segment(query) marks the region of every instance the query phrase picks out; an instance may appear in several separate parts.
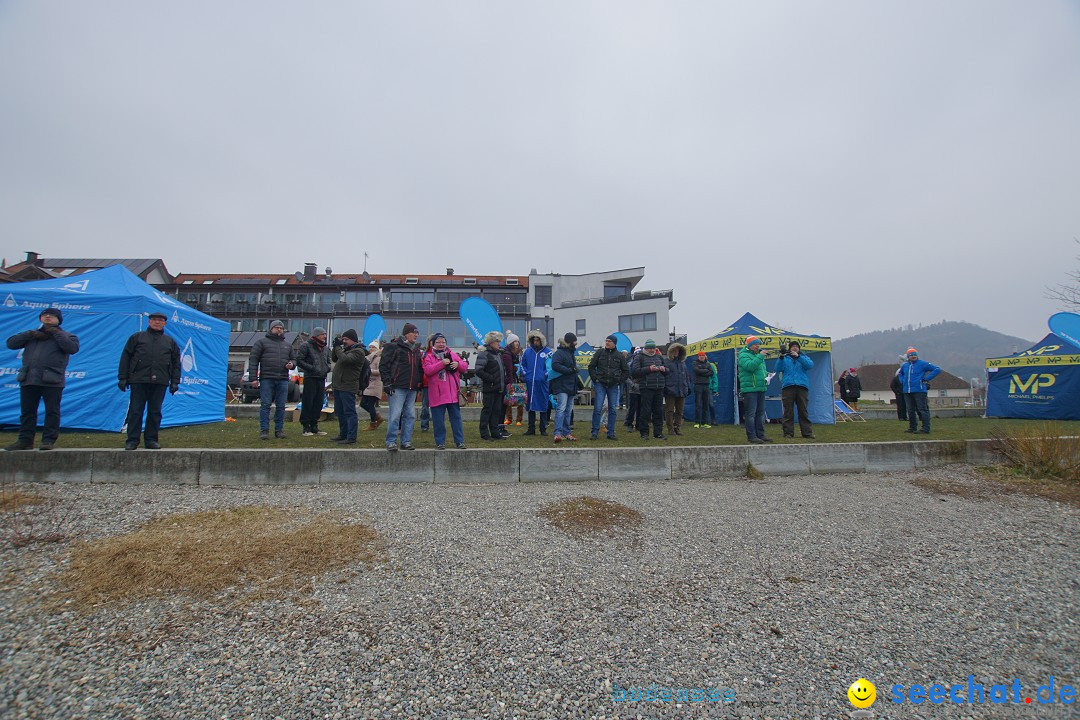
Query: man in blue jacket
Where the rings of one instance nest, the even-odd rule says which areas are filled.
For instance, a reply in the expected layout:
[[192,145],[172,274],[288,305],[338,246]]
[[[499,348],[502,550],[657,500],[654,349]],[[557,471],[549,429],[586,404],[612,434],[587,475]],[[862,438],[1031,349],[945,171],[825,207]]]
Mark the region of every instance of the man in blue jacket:
[[916,413],[922,425],[921,433],[930,434],[930,416],[927,397],[927,382],[937,376],[942,371],[939,367],[919,358],[916,348],[909,347],[906,353],[907,362],[901,366],[897,376],[900,381],[906,403],[909,426],[907,433],[915,433],[917,425]]
[[796,341],[790,341],[787,353],[778,359],[775,372],[782,375],[782,379],[783,433],[786,438],[794,438],[794,412],[797,408],[800,431],[803,438],[814,439],[813,428],[808,416],[808,392],[809,382],[807,373],[813,366],[813,361],[806,355],[802,353],[800,344]]

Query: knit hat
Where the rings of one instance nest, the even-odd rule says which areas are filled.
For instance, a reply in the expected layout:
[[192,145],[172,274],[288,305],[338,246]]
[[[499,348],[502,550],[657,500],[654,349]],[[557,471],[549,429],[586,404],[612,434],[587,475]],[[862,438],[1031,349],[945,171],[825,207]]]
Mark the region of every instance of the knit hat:
[[512,343],[517,342],[520,344],[520,339],[517,335],[512,333],[508,328],[505,335],[506,342],[506,346],[509,347]]
[[848,372],[851,373],[857,373],[857,372],[856,368],[849,368]]
[[754,345],[761,345],[761,341],[758,337],[754,336],[750,336],[746,338],[745,343],[746,347],[750,347]]
[[905,353],[905,357],[909,357],[913,355],[918,357],[918,353],[917,350],[913,347],[909,347]]
[[311,333],[311,337],[316,337],[322,335],[324,336],[327,335],[327,329],[320,327],[315,327]]
[[[347,338],[353,341],[354,343],[359,341],[358,336],[355,330],[350,328],[345,330],[342,334],[342,338]],[[317,334],[316,332],[312,334]]]
[[269,329],[272,330],[277,327],[284,329],[284,325],[282,321],[278,320],[275,320],[270,323]]
[[62,312],[57,308],[53,307],[49,307],[39,312],[39,319],[41,315],[50,314],[57,318],[58,324],[62,324],[63,319]]
[[428,339],[432,344],[440,338],[447,340],[444,334],[440,332],[436,332]]
[[697,356],[701,358],[702,358],[706,357],[706,353],[703,351],[698,351]]
[[411,323],[405,323],[404,327],[403,325],[402,335],[406,335],[414,332],[418,332],[417,326]]
[[371,341],[373,342],[369,343],[368,348],[370,350],[375,349],[373,350],[377,350],[379,349],[379,345],[378,341]]
[[656,349],[656,344],[653,339],[647,339],[643,347],[647,349]]
[[611,334],[605,338],[605,340],[609,340],[616,344],[618,343],[618,340],[614,334]]
[[492,331],[487,333],[484,337],[483,345],[489,345],[493,342],[501,342],[503,338],[503,334],[497,331]]
[[801,345],[797,340],[793,340],[789,342],[788,347],[789,351],[792,347],[799,347],[801,350]]
[[165,320],[169,319],[164,313],[159,311],[155,311],[148,315],[148,319],[159,318]]
[[564,336],[563,341],[567,344],[571,344],[576,343],[578,338],[575,334],[571,332],[567,332]]

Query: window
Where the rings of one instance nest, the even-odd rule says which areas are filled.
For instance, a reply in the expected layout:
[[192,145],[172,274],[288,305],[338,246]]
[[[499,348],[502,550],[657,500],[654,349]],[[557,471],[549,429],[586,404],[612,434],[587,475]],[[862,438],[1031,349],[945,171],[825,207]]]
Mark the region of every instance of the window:
[[632,332],[657,331],[656,313],[643,313],[645,314],[625,315],[619,315],[619,331],[625,333]]
[[576,328],[575,333],[579,339],[584,337],[586,334],[586,319],[578,319],[576,322]]
[[535,297],[535,306],[542,307],[552,306],[552,285],[534,285]]
[[628,290],[626,285],[619,284],[621,285],[604,285],[604,298],[619,298],[628,295]]

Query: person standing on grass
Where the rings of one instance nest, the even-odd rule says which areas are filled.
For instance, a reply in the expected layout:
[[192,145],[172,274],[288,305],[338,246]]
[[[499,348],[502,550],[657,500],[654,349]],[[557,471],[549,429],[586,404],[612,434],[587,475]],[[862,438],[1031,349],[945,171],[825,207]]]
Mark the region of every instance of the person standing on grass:
[[628,359],[628,376],[625,386],[627,391],[626,409],[624,424],[627,429],[631,430],[635,428],[639,408],[640,398],[640,388],[638,380],[629,371],[632,366],[634,359],[640,353],[640,349],[636,349],[635,354]]
[[445,450],[446,432],[444,416],[448,414],[455,446],[459,449],[466,449],[459,403],[459,394],[462,374],[468,369],[468,363],[447,347],[446,338],[442,333],[435,333],[430,339],[428,348],[423,357],[423,368],[426,376],[436,449]]
[[900,356],[900,365],[890,382],[890,389],[894,394],[898,420],[901,421],[907,421],[907,411],[903,388],[899,378],[901,369],[907,361],[905,356]]
[[770,443],[774,441],[765,436],[764,428],[765,414],[766,362],[767,352],[762,349],[760,339],[755,336],[746,337],[745,346],[738,353],[737,360],[739,388],[743,398],[745,413],[745,425],[748,442],[754,444]]
[[59,435],[61,397],[65,386],[66,372],[70,356],[80,350],[77,336],[61,329],[62,313],[58,308],[48,307],[39,314],[40,327],[13,335],[7,339],[7,347],[12,350],[22,350],[22,365],[17,374],[20,391],[20,425],[17,441],[4,449],[10,451],[32,449],[36,430],[39,404],[44,400],[45,414],[40,451],[52,450]]
[[291,345],[284,340],[285,331],[284,324],[279,320],[275,320],[270,323],[269,332],[255,341],[249,356],[248,364],[249,374],[253,387],[260,390],[260,439],[265,440],[269,439],[270,406],[275,405],[275,437],[281,439],[286,437],[284,432],[285,406],[288,394],[289,378],[289,371],[295,368],[294,353]]
[[679,343],[672,343],[668,349],[667,372],[665,378],[665,414],[668,433],[681,436],[681,427],[683,420],[685,399],[693,390],[693,381],[686,363],[686,347]]
[[[121,354],[118,372],[118,386],[121,391],[131,390],[127,420],[126,451],[138,448],[141,432],[146,449],[159,449],[159,430],[162,417],[161,410],[167,388],[172,395],[177,392],[181,378],[180,351],[176,342],[164,332],[167,318],[162,312],[153,312],[148,317],[148,329],[134,333],[129,338]],[[142,423],[145,411],[145,429]]]
[[539,414],[540,434],[545,436],[551,409],[547,364],[553,353],[546,345],[546,337],[537,329],[528,333],[527,338],[528,346],[521,355],[520,374],[525,383],[527,396],[528,428],[524,435],[535,435],[537,414]]
[[356,402],[357,393],[362,392],[365,376],[370,377],[369,362],[355,330],[347,328],[335,343],[332,352],[333,368],[331,376],[331,384],[334,400],[334,408],[339,426],[339,434],[333,441],[343,445],[353,445],[357,443],[358,421]]
[[654,437],[658,439],[666,439],[663,433],[664,417],[664,399],[665,377],[668,370],[663,357],[659,351],[654,340],[647,339],[641,352],[636,355],[630,366],[631,375],[638,380],[640,394],[637,415],[637,428],[643,441],[649,438],[649,423],[652,422]]
[[496,441],[505,439],[511,436],[503,427],[504,413],[503,400],[506,392],[507,380],[501,345],[503,334],[494,330],[485,334],[483,349],[478,353],[475,370],[475,375],[482,381],[482,408],[480,418],[480,436],[483,441]]
[[814,439],[813,427],[808,415],[808,397],[809,381],[807,373],[813,366],[813,361],[806,355],[802,353],[800,344],[794,340],[789,343],[787,353],[778,359],[775,372],[782,376],[783,435],[787,438],[794,438],[794,414],[797,409],[801,436],[804,438]]
[[320,431],[318,425],[325,399],[325,381],[330,372],[330,354],[327,347],[327,331],[321,327],[315,327],[307,343],[303,343],[296,352],[295,363],[304,376],[300,418],[304,436],[326,435],[326,431]]
[[508,329],[506,335],[506,347],[503,352],[504,367],[507,371],[508,389],[504,404],[506,416],[504,425],[508,427],[514,423],[513,416],[515,407],[517,410],[516,426],[521,428],[523,419],[526,397],[523,392],[524,388],[523,384],[517,382],[520,373],[521,361],[523,353],[519,337]]
[[550,392],[555,396],[556,403],[554,443],[560,443],[564,440],[576,443],[577,439],[572,434],[570,429],[573,398],[576,394],[579,380],[575,356],[577,337],[573,332],[567,332],[558,344],[558,348],[552,357],[551,368],[552,377],[549,381]]
[[927,382],[931,380],[941,372],[941,368],[926,361],[919,359],[917,350],[913,347],[909,347],[905,355],[907,362],[901,366],[898,375],[904,394],[907,412],[909,427],[905,432],[915,434],[917,426],[917,420],[922,423],[921,432],[929,435],[931,427],[930,415],[928,405],[928,393]]
[[369,413],[370,423],[366,430],[375,430],[385,420],[378,412],[379,403],[382,397],[384,389],[379,368],[382,354],[378,341],[372,341],[368,346],[368,357],[370,369],[370,375],[368,385],[363,391],[360,403],[361,407]]
[[594,392],[594,408],[592,416],[591,439],[595,441],[598,437],[605,400],[607,404],[607,438],[612,441],[617,439],[615,428],[617,411],[622,385],[629,374],[629,370],[625,355],[616,348],[616,337],[610,334],[604,341],[604,347],[597,350],[590,362],[588,368]]
[[854,411],[858,412],[858,401],[861,396],[861,380],[858,376],[856,368],[849,368],[845,385],[848,398],[847,402]]
[[415,422],[415,406],[417,393],[422,386],[423,371],[418,327],[411,323],[405,323],[400,337],[385,346],[380,363],[380,372],[389,400],[389,419],[386,437],[387,451],[396,451],[400,432],[401,450],[414,450],[411,440]]
[[710,388],[715,372],[704,351],[699,351],[692,364],[695,398],[695,428],[705,427],[710,428],[710,411],[712,403],[712,393]]

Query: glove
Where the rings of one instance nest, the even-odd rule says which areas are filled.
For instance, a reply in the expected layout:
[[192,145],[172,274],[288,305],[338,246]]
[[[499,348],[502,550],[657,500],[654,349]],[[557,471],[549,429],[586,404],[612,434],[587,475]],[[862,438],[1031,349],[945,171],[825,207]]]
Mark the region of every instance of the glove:
[[339,347],[343,345],[343,341],[341,337],[339,336],[334,339],[332,345],[334,347]]
[[177,391],[178,389],[178,385],[176,384],[170,384],[169,389],[170,394],[174,395]]
[[53,335],[57,334],[61,329],[57,326],[46,326],[43,331],[48,335]]
[[118,382],[118,387],[121,392],[123,392],[127,390],[127,385],[126,381],[122,380],[121,380],[119,381]]
[[42,330],[34,330],[30,332],[31,338],[35,340],[45,340],[51,336]]
[[388,397],[392,397],[394,392],[393,388],[387,388],[385,391]]

